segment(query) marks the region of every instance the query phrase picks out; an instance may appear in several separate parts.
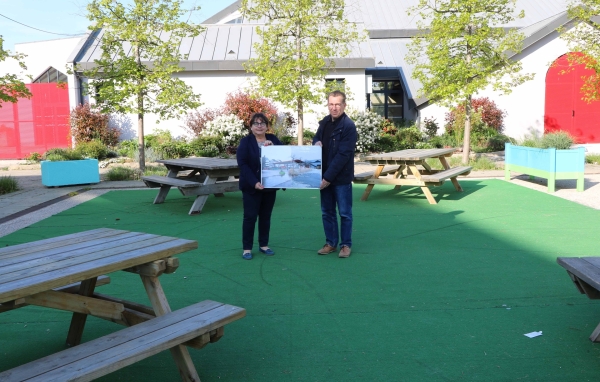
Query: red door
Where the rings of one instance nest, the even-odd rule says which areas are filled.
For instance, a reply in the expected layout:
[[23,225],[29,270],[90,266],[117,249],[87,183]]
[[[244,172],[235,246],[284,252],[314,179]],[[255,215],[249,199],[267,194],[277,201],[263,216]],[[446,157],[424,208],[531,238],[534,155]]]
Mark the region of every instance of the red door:
[[588,103],[582,100],[583,95],[580,90],[583,84],[582,77],[593,74],[592,70],[586,69],[582,64],[570,69],[566,54],[556,60],[547,72],[546,81],[544,126],[546,133],[560,130],[568,132],[575,137],[577,143],[600,143],[600,102]]

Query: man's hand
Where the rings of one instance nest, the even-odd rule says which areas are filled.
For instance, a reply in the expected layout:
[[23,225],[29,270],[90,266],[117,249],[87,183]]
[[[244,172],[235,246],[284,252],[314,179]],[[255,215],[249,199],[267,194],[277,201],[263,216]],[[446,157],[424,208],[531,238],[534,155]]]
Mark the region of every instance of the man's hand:
[[313,146],[321,146],[322,148],[322,144],[321,141],[318,141],[314,143]]
[[320,185],[320,190],[322,190],[330,185],[330,182],[329,182],[324,179],[322,179],[322,181]]

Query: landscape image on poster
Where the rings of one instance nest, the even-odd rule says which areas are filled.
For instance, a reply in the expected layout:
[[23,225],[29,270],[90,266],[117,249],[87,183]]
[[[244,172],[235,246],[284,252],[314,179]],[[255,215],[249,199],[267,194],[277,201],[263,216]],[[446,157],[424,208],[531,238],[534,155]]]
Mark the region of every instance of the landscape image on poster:
[[266,146],[261,148],[261,182],[265,188],[315,189],[319,189],[321,181],[321,146]]

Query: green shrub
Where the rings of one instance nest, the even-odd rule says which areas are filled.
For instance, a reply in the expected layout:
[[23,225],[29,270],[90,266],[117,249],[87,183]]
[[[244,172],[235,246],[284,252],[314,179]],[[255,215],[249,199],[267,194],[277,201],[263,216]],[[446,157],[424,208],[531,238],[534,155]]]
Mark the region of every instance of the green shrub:
[[139,177],[136,177],[136,172],[134,169],[127,167],[119,166],[117,167],[113,167],[109,169],[105,176],[107,180],[111,181],[115,181],[134,180]]
[[78,143],[75,148],[75,151],[79,153],[84,157],[90,158],[94,158],[100,160],[107,158],[110,151],[107,146],[98,140],[91,140],[93,141],[82,142]]
[[159,176],[166,176],[168,172],[167,168],[164,166],[146,166],[145,168],[144,175],[147,176],[154,176],[152,175]]
[[315,136],[315,132],[312,131],[307,129],[304,129],[303,132],[303,137],[304,139],[308,139],[312,140],[314,137]]
[[[144,140],[144,144],[146,148],[150,147],[155,148],[159,146],[173,141],[174,139],[170,131],[165,129],[156,129],[153,134],[145,135]],[[137,141],[136,144],[137,147]]]
[[[153,148],[149,147],[144,149],[144,158],[146,163],[152,163],[157,161],[158,160],[164,159],[161,153],[157,151]],[[133,159],[135,162],[139,162],[139,151],[135,150]]]
[[590,155],[586,155],[585,159],[586,163],[593,164],[600,164],[600,154],[588,154]]
[[79,160],[84,159],[80,152],[70,149],[54,148],[49,150],[44,154],[45,160],[50,161],[58,161]]
[[559,131],[555,132],[549,133],[543,135],[541,141],[541,148],[545,149],[548,148],[564,149],[568,149],[572,146],[574,142],[574,138],[567,132],[563,131]]
[[280,141],[281,141],[283,145],[290,145],[293,138],[292,136],[282,136],[281,138],[280,136]]
[[18,181],[14,178],[10,176],[1,176],[0,179],[0,195],[7,194],[19,190],[18,183]]
[[117,151],[120,156],[125,156],[130,158],[134,158],[135,153],[138,149],[138,143],[136,139],[132,139],[128,140],[120,141],[118,146]]
[[40,153],[36,152],[32,152],[29,156],[25,158],[27,161],[32,162],[39,162],[42,160],[42,156]]
[[164,159],[183,158],[190,156],[192,151],[190,146],[187,142],[179,140],[173,140],[173,141],[162,143],[152,148],[159,152],[160,152]]
[[200,136],[193,139],[189,144],[189,151],[190,155],[201,157],[215,157],[225,150],[222,144],[222,140],[220,137],[206,136]]
[[[482,156],[476,159],[470,159],[468,165],[472,167],[474,171],[489,170],[496,170],[503,169],[503,166],[498,164],[490,159]],[[462,165],[462,156],[451,156],[448,161],[450,167],[457,167]],[[438,159],[432,158],[426,160],[427,164],[433,169],[441,170],[443,167]]]

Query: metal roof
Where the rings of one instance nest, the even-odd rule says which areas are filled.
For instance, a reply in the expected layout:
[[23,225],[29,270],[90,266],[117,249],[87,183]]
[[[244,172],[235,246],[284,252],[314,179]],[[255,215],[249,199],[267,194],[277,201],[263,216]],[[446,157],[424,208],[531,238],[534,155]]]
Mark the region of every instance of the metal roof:
[[[418,31],[416,24],[419,16],[409,16],[407,9],[418,4],[418,0],[346,0],[346,14],[349,21],[355,22],[360,29],[369,31],[369,39],[365,42],[353,44],[349,57],[333,59],[337,68],[397,68],[407,87],[409,98],[416,97],[421,86],[418,82],[412,78],[413,69],[404,59],[408,51],[407,46],[411,39]],[[265,26],[261,20],[247,20],[242,18],[242,23],[226,23],[238,21],[241,0],[237,0],[207,20],[206,30],[201,34],[192,38],[184,38],[179,45],[179,52],[189,57],[180,64],[188,71],[209,70],[244,70],[243,63],[256,56],[253,45],[261,40],[255,29]],[[524,44],[525,48],[551,33],[559,26],[569,21],[566,11],[568,0],[517,0],[516,11],[525,10],[525,18],[516,20],[504,27],[519,28],[526,37]],[[104,34],[100,31],[89,34],[82,42],[72,56],[72,60],[84,68],[92,67],[94,60],[100,57],[98,43]],[[423,105],[427,99],[415,99],[416,105]],[[169,37],[165,33],[162,38]]]

